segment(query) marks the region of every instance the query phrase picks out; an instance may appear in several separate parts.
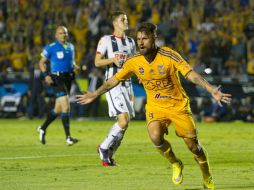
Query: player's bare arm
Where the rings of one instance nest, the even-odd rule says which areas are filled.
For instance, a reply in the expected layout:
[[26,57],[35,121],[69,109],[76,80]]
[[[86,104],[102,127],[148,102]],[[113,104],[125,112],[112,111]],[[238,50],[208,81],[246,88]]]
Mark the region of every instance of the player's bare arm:
[[208,82],[200,75],[194,71],[190,71],[192,72],[189,72],[186,78],[195,84],[203,88],[208,91],[220,106],[222,106],[221,102],[223,102],[227,104],[230,104],[231,100],[231,94],[222,93],[220,90],[221,86],[215,87],[214,87]]
[[47,58],[46,58],[42,56],[39,62],[39,67],[45,78],[45,82],[48,84],[53,84],[53,82],[50,76],[46,74],[47,70],[46,66]]
[[99,54],[96,54],[95,59],[95,63],[96,67],[103,67],[107,65],[113,64],[113,63],[118,67],[122,66],[121,65],[119,61],[116,57],[105,59],[103,58],[101,54],[97,53]]
[[73,63],[74,68],[73,69],[74,72],[79,72],[80,71],[80,67],[77,65],[75,61]]
[[120,80],[119,80],[114,76],[109,79],[95,91],[93,92],[89,92],[85,93],[82,95],[78,95],[76,96],[77,102],[77,103],[82,104],[86,104],[90,103],[96,98],[100,95],[104,94],[105,93],[116,86],[120,83]]

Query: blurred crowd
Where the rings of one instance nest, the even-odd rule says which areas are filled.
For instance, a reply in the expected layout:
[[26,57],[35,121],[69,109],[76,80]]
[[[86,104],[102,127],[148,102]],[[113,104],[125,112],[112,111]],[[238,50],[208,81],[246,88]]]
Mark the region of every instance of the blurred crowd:
[[216,75],[232,75],[239,74],[250,75],[254,75],[254,0],[127,0],[19,0],[0,0],[0,72],[28,72],[30,67],[37,63],[43,46],[54,39],[54,30],[56,25],[66,25],[70,32],[70,40],[75,44],[76,50],[76,61],[78,65],[82,66],[84,77],[87,77],[90,70],[94,67],[93,60],[99,38],[105,34],[111,33],[110,19],[109,14],[115,10],[123,10],[128,14],[130,30],[128,31],[130,35],[134,35],[135,28],[139,22],[150,21],[158,26],[158,45],[167,45],[180,52],[195,68],[198,72]]
[[[158,25],[158,38],[156,43],[160,46],[166,45],[179,52],[194,68],[198,73],[222,76],[254,76],[254,0],[127,0],[14,0],[0,0],[0,73],[4,74],[15,73],[21,73],[31,77],[28,96],[31,101],[38,101],[40,106],[43,100],[36,100],[40,96],[45,96],[43,88],[37,90],[39,94],[33,93],[31,86],[39,87],[41,83],[39,76],[38,63],[43,46],[53,41],[56,25],[65,25],[69,31],[69,41],[75,44],[76,62],[81,68],[80,78],[85,78],[89,81],[96,77],[102,79],[103,74],[94,68],[94,58],[98,41],[103,35],[113,33],[110,18],[111,11],[122,10],[127,13],[129,21],[129,29],[126,33],[135,38],[135,29],[138,23],[148,21]],[[254,104],[253,97],[234,102],[236,112],[232,108],[232,118],[239,116],[241,120],[254,121]],[[206,107],[198,109],[197,115],[202,115],[208,121],[217,120],[229,111],[217,108],[213,102],[208,102]],[[33,102],[28,107],[24,104],[24,110],[33,117]],[[95,108],[99,106],[95,104],[91,110],[93,117],[98,114]],[[41,111],[38,116],[43,117],[45,111]],[[78,115],[84,115],[84,108]],[[195,105],[192,110],[195,112]]]

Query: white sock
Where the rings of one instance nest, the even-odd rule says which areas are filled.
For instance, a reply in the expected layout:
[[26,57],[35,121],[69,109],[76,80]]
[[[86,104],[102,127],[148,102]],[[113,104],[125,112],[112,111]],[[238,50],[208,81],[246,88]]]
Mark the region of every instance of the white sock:
[[114,142],[117,136],[118,138],[123,136],[124,129],[120,128],[118,124],[119,123],[115,123],[110,130],[107,136],[104,141],[100,144],[100,147],[103,149],[109,149],[110,145],[112,145]]

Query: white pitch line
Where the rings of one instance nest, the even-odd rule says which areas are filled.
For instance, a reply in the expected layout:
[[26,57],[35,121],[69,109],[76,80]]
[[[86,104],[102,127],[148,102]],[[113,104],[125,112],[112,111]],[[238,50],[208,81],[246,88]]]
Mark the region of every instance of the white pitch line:
[[[28,159],[35,159],[48,158],[52,158],[67,157],[71,157],[75,156],[79,157],[77,156],[84,157],[92,156],[96,156],[99,154],[74,154],[70,155],[54,155],[38,156],[24,156],[8,157],[4,157],[0,158],[0,160],[11,160]],[[119,153],[122,155],[146,155],[157,154],[157,152],[146,152],[142,153]]]

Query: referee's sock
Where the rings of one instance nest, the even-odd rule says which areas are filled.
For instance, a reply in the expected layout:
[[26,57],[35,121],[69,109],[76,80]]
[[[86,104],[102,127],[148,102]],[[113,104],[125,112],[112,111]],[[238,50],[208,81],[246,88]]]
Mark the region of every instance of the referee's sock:
[[46,130],[50,123],[51,123],[56,119],[58,115],[54,110],[55,109],[52,109],[47,116],[47,117],[45,121],[41,126],[41,129],[45,131],[46,131]]
[[68,112],[62,112],[61,115],[62,122],[66,136],[66,138],[70,136],[71,136],[70,133],[70,118],[69,120],[70,116],[70,113]]

